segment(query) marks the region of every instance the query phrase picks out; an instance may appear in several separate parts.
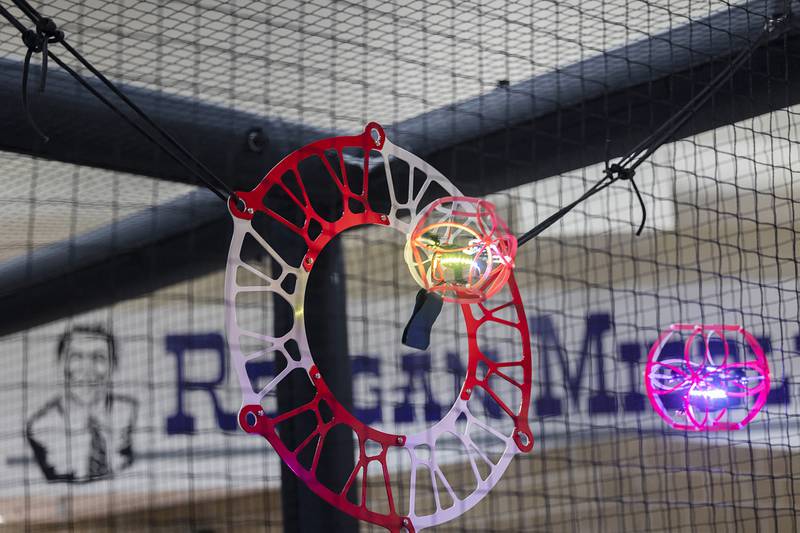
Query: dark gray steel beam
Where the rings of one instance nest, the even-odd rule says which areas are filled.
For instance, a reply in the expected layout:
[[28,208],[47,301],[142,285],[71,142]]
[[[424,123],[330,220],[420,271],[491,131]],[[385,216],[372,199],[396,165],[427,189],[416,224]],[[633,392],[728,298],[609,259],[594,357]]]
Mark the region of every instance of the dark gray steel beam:
[[[742,49],[761,34],[768,18],[783,11],[785,0],[750,0],[738,6],[729,6],[710,16],[613,50],[604,52],[575,63],[506,87],[499,87],[490,92],[404,121],[386,128],[394,142],[402,144],[416,153],[431,152],[448,149],[459,143],[485,137],[495,132],[565,109],[578,106],[588,101],[698,67]],[[800,1],[792,0],[791,7],[800,17]]]
[[[752,0],[737,6],[730,6],[709,17],[553,71],[387,127],[389,138],[426,158],[468,194],[480,196],[624,154],[653,129],[681,107],[723,67],[730,56],[760,36],[768,18],[784,12],[784,0]],[[796,30],[789,39],[781,39],[755,53],[752,62],[679,134],[683,137],[800,102],[800,70],[796,68],[800,46]],[[793,0],[789,5],[800,19],[800,2]]]
[[[130,173],[179,182],[197,183],[193,176],[120,118],[67,74],[51,63],[48,73],[46,90],[42,94],[37,89],[40,70],[38,66],[31,67],[30,109],[36,121],[50,138],[48,143],[42,142],[29,125],[22,105],[21,94],[22,64],[18,61],[0,58],[0,145],[0,150],[37,156],[48,159]],[[191,152],[234,189],[245,190],[252,188],[279,159],[298,146],[317,138],[328,136],[331,132],[227,108],[157,91],[122,85],[123,91]],[[124,105],[96,81],[93,86],[125,110]]]
[[[584,120],[637,128],[641,120],[626,113],[653,115],[644,127],[649,129],[653,120],[679,107],[687,93],[701,88],[716,60],[746,46],[760,34],[768,17],[783,10],[784,0],[752,0],[739,6],[728,7],[711,16],[507,87],[394,124],[386,128],[392,141],[434,161],[468,192],[481,195],[511,186],[512,181],[476,180],[474,149],[503,152],[504,159],[534,166],[535,175],[517,177],[517,184],[554,174],[539,159],[553,153],[545,139],[562,136],[569,145],[559,153],[566,161],[584,142],[597,127],[580,123]],[[64,72],[50,68],[46,93],[30,92],[32,112],[52,140],[44,145],[29,126],[21,104],[21,63],[0,58],[0,101],[10,103],[0,107],[0,150],[29,154],[57,160],[177,181],[194,182],[192,177],[116,116]],[[328,132],[142,88],[122,86],[128,95],[235,189],[250,189],[281,156],[312,139],[328,136]],[[796,99],[794,71],[785,73],[783,68],[767,73],[756,67],[739,76],[747,91],[730,91],[745,97],[763,81],[776,82],[769,104],[743,110],[742,115]],[[724,110],[740,103],[717,98],[718,122],[697,122],[693,130],[706,129],[732,116]],[[259,130],[266,147],[260,152],[249,147],[248,135]],[[777,65],[783,58],[773,46],[770,62]],[[792,0],[791,7],[800,14],[800,1]],[[795,61],[794,46],[783,55]],[[36,81],[40,70],[34,65],[30,76]],[[542,147],[538,152],[527,145],[538,144]],[[641,136],[641,132],[631,132],[631,137]],[[615,151],[624,150],[624,142]]]
[[71,240],[43,247],[0,264],[0,309],[7,311],[0,323],[0,334],[11,333],[143,294],[148,291],[218,270],[224,265],[231,232],[225,207],[216,196],[202,189],[166,204],[144,210],[115,224],[95,230]]
[[[218,270],[224,263],[230,236],[230,218],[223,202],[203,189],[166,204],[150,208],[121,221],[63,242],[50,245],[0,264],[0,308],[14,309],[0,325],[2,335],[144,294],[181,281]],[[0,101],[7,105],[0,105],[0,149],[55,160],[138,174],[166,180],[194,183],[194,178],[57,67],[50,67],[46,92],[39,94],[32,83],[31,108],[40,126],[49,134],[51,141],[44,144],[29,125],[21,104],[21,64],[0,58]],[[234,189],[250,190],[269,169],[294,148],[333,133],[139,88],[122,86],[126,93]],[[38,66],[31,71],[31,80],[39,78]],[[249,134],[256,133],[255,144]]]
[[[451,176],[466,194],[480,196],[493,191],[506,189],[625,155],[689,101],[726,65],[726,58],[634,86],[617,90],[487,134],[429,154],[426,159],[445,175]],[[800,103],[800,35],[793,34],[755,52],[750,65],[742,70],[673,137],[679,139]]]
[[[629,46],[473,100],[389,127],[391,137],[428,159],[469,194],[480,195],[591,164],[619,154],[646,136],[654,125],[684,104],[725,61],[718,57],[755,37],[774,6],[771,2],[758,1],[749,4],[751,12],[733,8],[720,15]],[[65,243],[43,248],[0,267],[0,335],[129,298],[221,268],[225,263],[229,233],[228,217],[221,202],[206,198],[199,207],[194,197],[142,212],[126,221]],[[680,135],[688,135],[800,102],[800,37],[792,34],[757,52],[730,85],[690,122]],[[249,188],[253,178],[258,179],[285,153],[325,134],[273,121],[282,137],[265,130],[271,141],[264,159],[250,162],[252,170],[239,172],[239,156],[245,148],[243,136],[253,122],[238,114],[230,118],[225,110],[208,111],[204,104],[184,102],[171,104],[159,116],[168,128],[189,133],[194,120],[208,120],[208,129],[188,146],[202,156],[219,150],[217,165],[227,179],[249,174],[240,188]],[[167,179],[176,179],[182,175],[159,170],[163,158],[153,150],[148,167],[130,170]],[[145,142],[134,135],[107,149],[116,151],[114,161],[126,160],[126,146]],[[182,224],[158,224],[165,212],[194,213]],[[93,150],[84,146],[92,138],[69,136],[78,152],[88,157]],[[30,144],[26,152],[55,158],[51,155]],[[82,164],[114,165],[110,162],[78,160]],[[96,118],[68,125],[95,123]],[[14,137],[0,130],[0,139]],[[71,101],[65,92],[63,108]],[[51,122],[49,132],[57,138]]]

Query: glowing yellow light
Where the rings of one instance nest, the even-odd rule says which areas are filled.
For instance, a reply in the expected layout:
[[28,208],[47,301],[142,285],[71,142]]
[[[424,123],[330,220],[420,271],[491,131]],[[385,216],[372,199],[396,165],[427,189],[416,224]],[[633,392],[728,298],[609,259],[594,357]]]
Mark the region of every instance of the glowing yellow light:
[[516,240],[496,213],[493,204],[479,199],[460,197],[447,197],[436,201],[423,212],[407,239],[405,256],[410,272],[419,285],[430,291],[440,293],[445,300],[464,303],[482,301],[499,291],[510,275],[516,250]]

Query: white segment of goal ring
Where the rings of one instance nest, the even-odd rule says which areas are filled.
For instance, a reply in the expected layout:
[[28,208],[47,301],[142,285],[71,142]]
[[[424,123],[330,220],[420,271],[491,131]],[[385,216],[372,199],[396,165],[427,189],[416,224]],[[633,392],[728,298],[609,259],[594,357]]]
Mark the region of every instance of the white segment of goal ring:
[[[462,515],[485,497],[498,482],[516,453],[531,451],[533,440],[527,419],[531,379],[531,359],[528,326],[513,273],[498,305],[488,302],[462,305],[469,341],[468,371],[459,395],[446,415],[431,427],[410,435],[389,434],[362,424],[337,403],[318,370],[309,347],[303,315],[307,284],[314,258],[331,238],[347,227],[369,224],[384,225],[407,236],[418,215],[427,207],[420,203],[431,185],[438,184],[447,196],[462,195],[452,183],[422,159],[388,141],[379,125],[371,122],[361,135],[323,139],[293,152],[272,169],[253,191],[237,193],[247,206],[241,211],[232,200],[229,204],[234,225],[225,278],[226,324],[230,353],[244,396],[239,421],[244,431],[264,435],[291,469],[318,495],[344,512],[394,531],[417,531],[441,524]],[[308,219],[303,229],[297,226],[292,230],[304,237],[310,248],[300,265],[291,265],[252,226],[253,213],[260,211],[276,219],[276,213],[265,206],[265,198],[272,186],[288,190],[280,181],[293,172],[300,186],[293,198],[305,218],[317,220],[297,165],[307,157],[326,159],[325,153],[338,156],[339,169],[323,161],[343,198],[344,212],[336,227],[319,217],[325,239],[320,247],[308,236]],[[318,461],[328,431],[337,424],[347,424],[357,436],[359,452],[355,467],[342,491],[329,488],[316,477]],[[289,332],[276,338],[267,331],[243,329],[240,319],[244,312],[237,304],[237,297],[253,292],[279,296],[290,305],[296,317]],[[280,413],[271,419],[265,412],[261,402],[296,368],[305,372],[316,391],[314,400],[287,413]],[[437,459],[437,444],[447,438],[458,440],[464,448],[475,488],[463,498],[458,495],[445,476]],[[477,329],[486,324],[508,327],[511,335],[517,335],[523,353],[502,354],[511,360],[499,361],[479,350]],[[309,411],[315,414],[318,424],[310,436],[294,450],[290,450],[275,430],[276,424]],[[479,402],[468,402],[478,388],[491,397],[514,422],[514,429],[505,435],[471,412]],[[276,352],[284,358],[287,366],[262,388],[254,391],[246,363]],[[388,513],[371,509],[366,497],[368,465],[375,460],[380,463],[390,509]],[[384,164],[390,206],[388,212],[374,212],[367,199],[371,168]],[[273,273],[260,270],[242,258],[243,243],[249,235],[279,267]],[[351,187],[354,178],[346,170],[344,149],[364,150],[360,191]],[[416,510],[417,490],[422,481],[417,479],[417,471],[427,471],[426,486],[433,487],[434,511],[427,513]],[[385,461],[389,448],[404,449],[410,460],[410,470],[391,474]],[[519,391],[519,405],[509,405],[490,384],[490,377],[500,378]],[[389,161],[400,160],[408,164],[408,184],[394,182]],[[493,461],[483,439],[473,440],[475,430],[492,436],[503,452]],[[392,476],[404,476],[406,509],[397,508]],[[312,464],[303,466],[297,456],[316,441]],[[240,285],[237,275],[243,268],[259,285]],[[356,502],[347,496],[361,476],[361,498]],[[348,209],[349,198],[362,203],[365,211],[356,214]],[[414,190],[415,169],[425,174],[424,184]],[[334,419],[324,420],[320,404],[328,404]],[[367,455],[366,444],[381,447],[378,455]],[[440,499],[440,491],[448,493],[452,504],[446,506]],[[295,276],[294,288],[283,286],[287,276]],[[254,351],[247,346],[260,342],[261,346]],[[296,341],[296,347],[287,348],[289,341]],[[512,379],[512,370],[523,377]],[[278,220],[288,227],[288,220]]]

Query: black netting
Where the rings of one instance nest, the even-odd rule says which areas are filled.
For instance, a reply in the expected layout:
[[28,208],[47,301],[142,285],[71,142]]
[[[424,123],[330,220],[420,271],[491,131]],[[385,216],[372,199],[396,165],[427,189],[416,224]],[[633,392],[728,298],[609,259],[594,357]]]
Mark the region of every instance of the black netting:
[[[671,138],[636,169],[634,178],[648,213],[643,233],[634,235],[643,214],[630,181],[618,180],[518,250],[515,272],[527,313],[533,353],[532,452],[516,456],[498,485],[475,507],[438,529],[466,531],[793,531],[797,523],[794,448],[800,443],[794,362],[800,341],[795,173],[800,162],[798,127],[800,32],[781,25]],[[20,98],[25,44],[5,20],[0,25],[0,323],[0,427],[0,531],[211,531],[314,530],[316,517],[337,516],[296,484],[268,443],[239,429],[240,385],[230,363],[225,330],[224,274],[232,224],[224,204],[200,188],[196,178],[83,90],[51,60],[45,92],[39,92],[41,54],[33,54],[29,84],[30,114],[51,140],[45,145],[30,126]],[[618,161],[691,101],[774,21],[800,6],[788,1],[615,0],[514,2],[224,2],[59,0],[35,5],[64,31],[69,42],[232,188],[247,192],[286,154],[317,138],[359,134],[370,120],[382,123],[389,138],[439,168],[461,191],[493,202],[517,236],[579,197],[603,176],[607,162]],[[389,432],[412,434],[441,419],[457,396],[465,370],[469,342],[459,307],[446,303],[425,352],[400,344],[418,289],[403,260],[404,235],[381,228],[361,228],[335,238],[342,254],[311,285],[305,306],[317,306],[308,338],[347,343],[348,359],[319,351],[339,377],[335,392],[352,391],[353,412],[363,421]],[[671,428],[651,407],[645,388],[647,354],[660,334],[676,323],[740,325],[756,338],[771,368],[771,383],[764,407],[748,426],[734,431],[696,432]],[[247,303],[252,327],[278,328],[288,311],[265,294]],[[456,486],[468,486],[470,464],[456,445],[442,450],[443,474]],[[481,331],[481,347],[499,358],[522,349],[502,329]],[[262,387],[281,367],[269,353],[247,369]],[[503,427],[504,414],[486,400],[481,415]],[[86,77],[89,73],[55,43],[51,50]],[[265,401],[266,413],[279,412],[291,394]],[[12,0],[0,0],[0,5],[31,27]],[[684,414],[686,406],[667,399],[667,411]],[[351,521],[328,522],[331,529],[353,530]],[[252,262],[267,272],[274,267],[263,255]],[[343,293],[345,317],[330,300]],[[739,342],[735,356],[745,360],[749,345]],[[382,478],[371,478],[371,495],[380,490]],[[680,360],[681,346],[664,348]],[[359,155],[345,162],[358,169]]]

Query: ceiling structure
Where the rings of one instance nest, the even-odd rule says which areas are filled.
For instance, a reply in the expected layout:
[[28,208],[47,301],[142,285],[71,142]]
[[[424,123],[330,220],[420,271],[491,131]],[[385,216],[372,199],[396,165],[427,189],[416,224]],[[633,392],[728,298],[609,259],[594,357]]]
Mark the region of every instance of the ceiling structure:
[[[663,8],[618,2],[539,2],[534,14],[525,2],[514,6],[513,18],[487,4],[446,7],[427,2],[415,6],[367,5],[342,2],[270,5],[127,1],[48,4],[47,13],[57,18],[73,43],[101,70],[122,84],[163,123],[227,180],[240,184],[252,183],[282,155],[312,139],[332,133],[359,130],[368,119],[383,121],[394,140],[428,158],[471,195],[513,190],[523,183],[585,167],[603,159],[609,147],[586,143],[587,120],[606,125],[623,115],[630,127],[615,143],[611,152],[621,152],[647,132],[655,117],[668,116],[669,109],[652,103],[630,115],[630,104],[638,97],[651,103],[660,90],[687,101],[723,62],[715,62],[757,35],[777,3],[760,1],[733,7],[715,2],[666,1]],[[121,295],[99,289],[95,299],[88,294],[80,306],[61,306],[74,312],[148,291],[178,280],[167,271],[195,277],[211,266],[185,270],[187,263],[212,265],[219,250],[210,250],[204,238],[179,254],[166,250],[202,225],[214,239],[228,231],[228,216],[220,202],[192,192],[191,180],[130,131],[57,72],[51,72],[47,91],[33,100],[33,114],[54,139],[50,148],[39,143],[25,126],[20,107],[7,106],[4,119],[19,124],[0,144],[6,150],[62,159],[58,162],[5,152],[0,174],[5,203],[26,209],[0,234],[0,253],[13,259],[0,267],[0,308],[17,306],[20,297],[36,299],[35,290],[53,296],[53,284],[64,286],[102,271],[122,274],[120,264],[133,265],[146,279],[124,276],[130,290]],[[771,83],[773,101],[752,97],[744,107],[731,96],[691,123],[688,134],[788,106],[798,96],[796,72]],[[0,51],[6,66],[0,76],[0,90],[18,95],[20,43],[7,25],[0,27]],[[756,57],[739,82],[745,86],[798,49],[796,36]],[[163,226],[163,233],[152,233],[153,217],[200,203],[188,225]],[[563,137],[558,146],[547,145],[550,126],[567,122],[585,137]],[[261,128],[267,140],[264,151],[247,150],[246,138],[251,128]],[[519,157],[508,159],[492,147],[509,144],[509,134],[519,141]],[[599,102],[615,104],[593,117],[582,110]],[[43,320],[32,315],[6,327],[6,332]],[[353,12],[370,20],[366,27],[352,27]],[[29,273],[34,261],[44,269],[41,278]],[[34,175],[33,183],[21,183],[20,176]],[[208,263],[195,259],[199,252],[208,257]],[[557,160],[546,160],[547,153],[558,153]],[[120,225],[140,231],[118,231]]]

